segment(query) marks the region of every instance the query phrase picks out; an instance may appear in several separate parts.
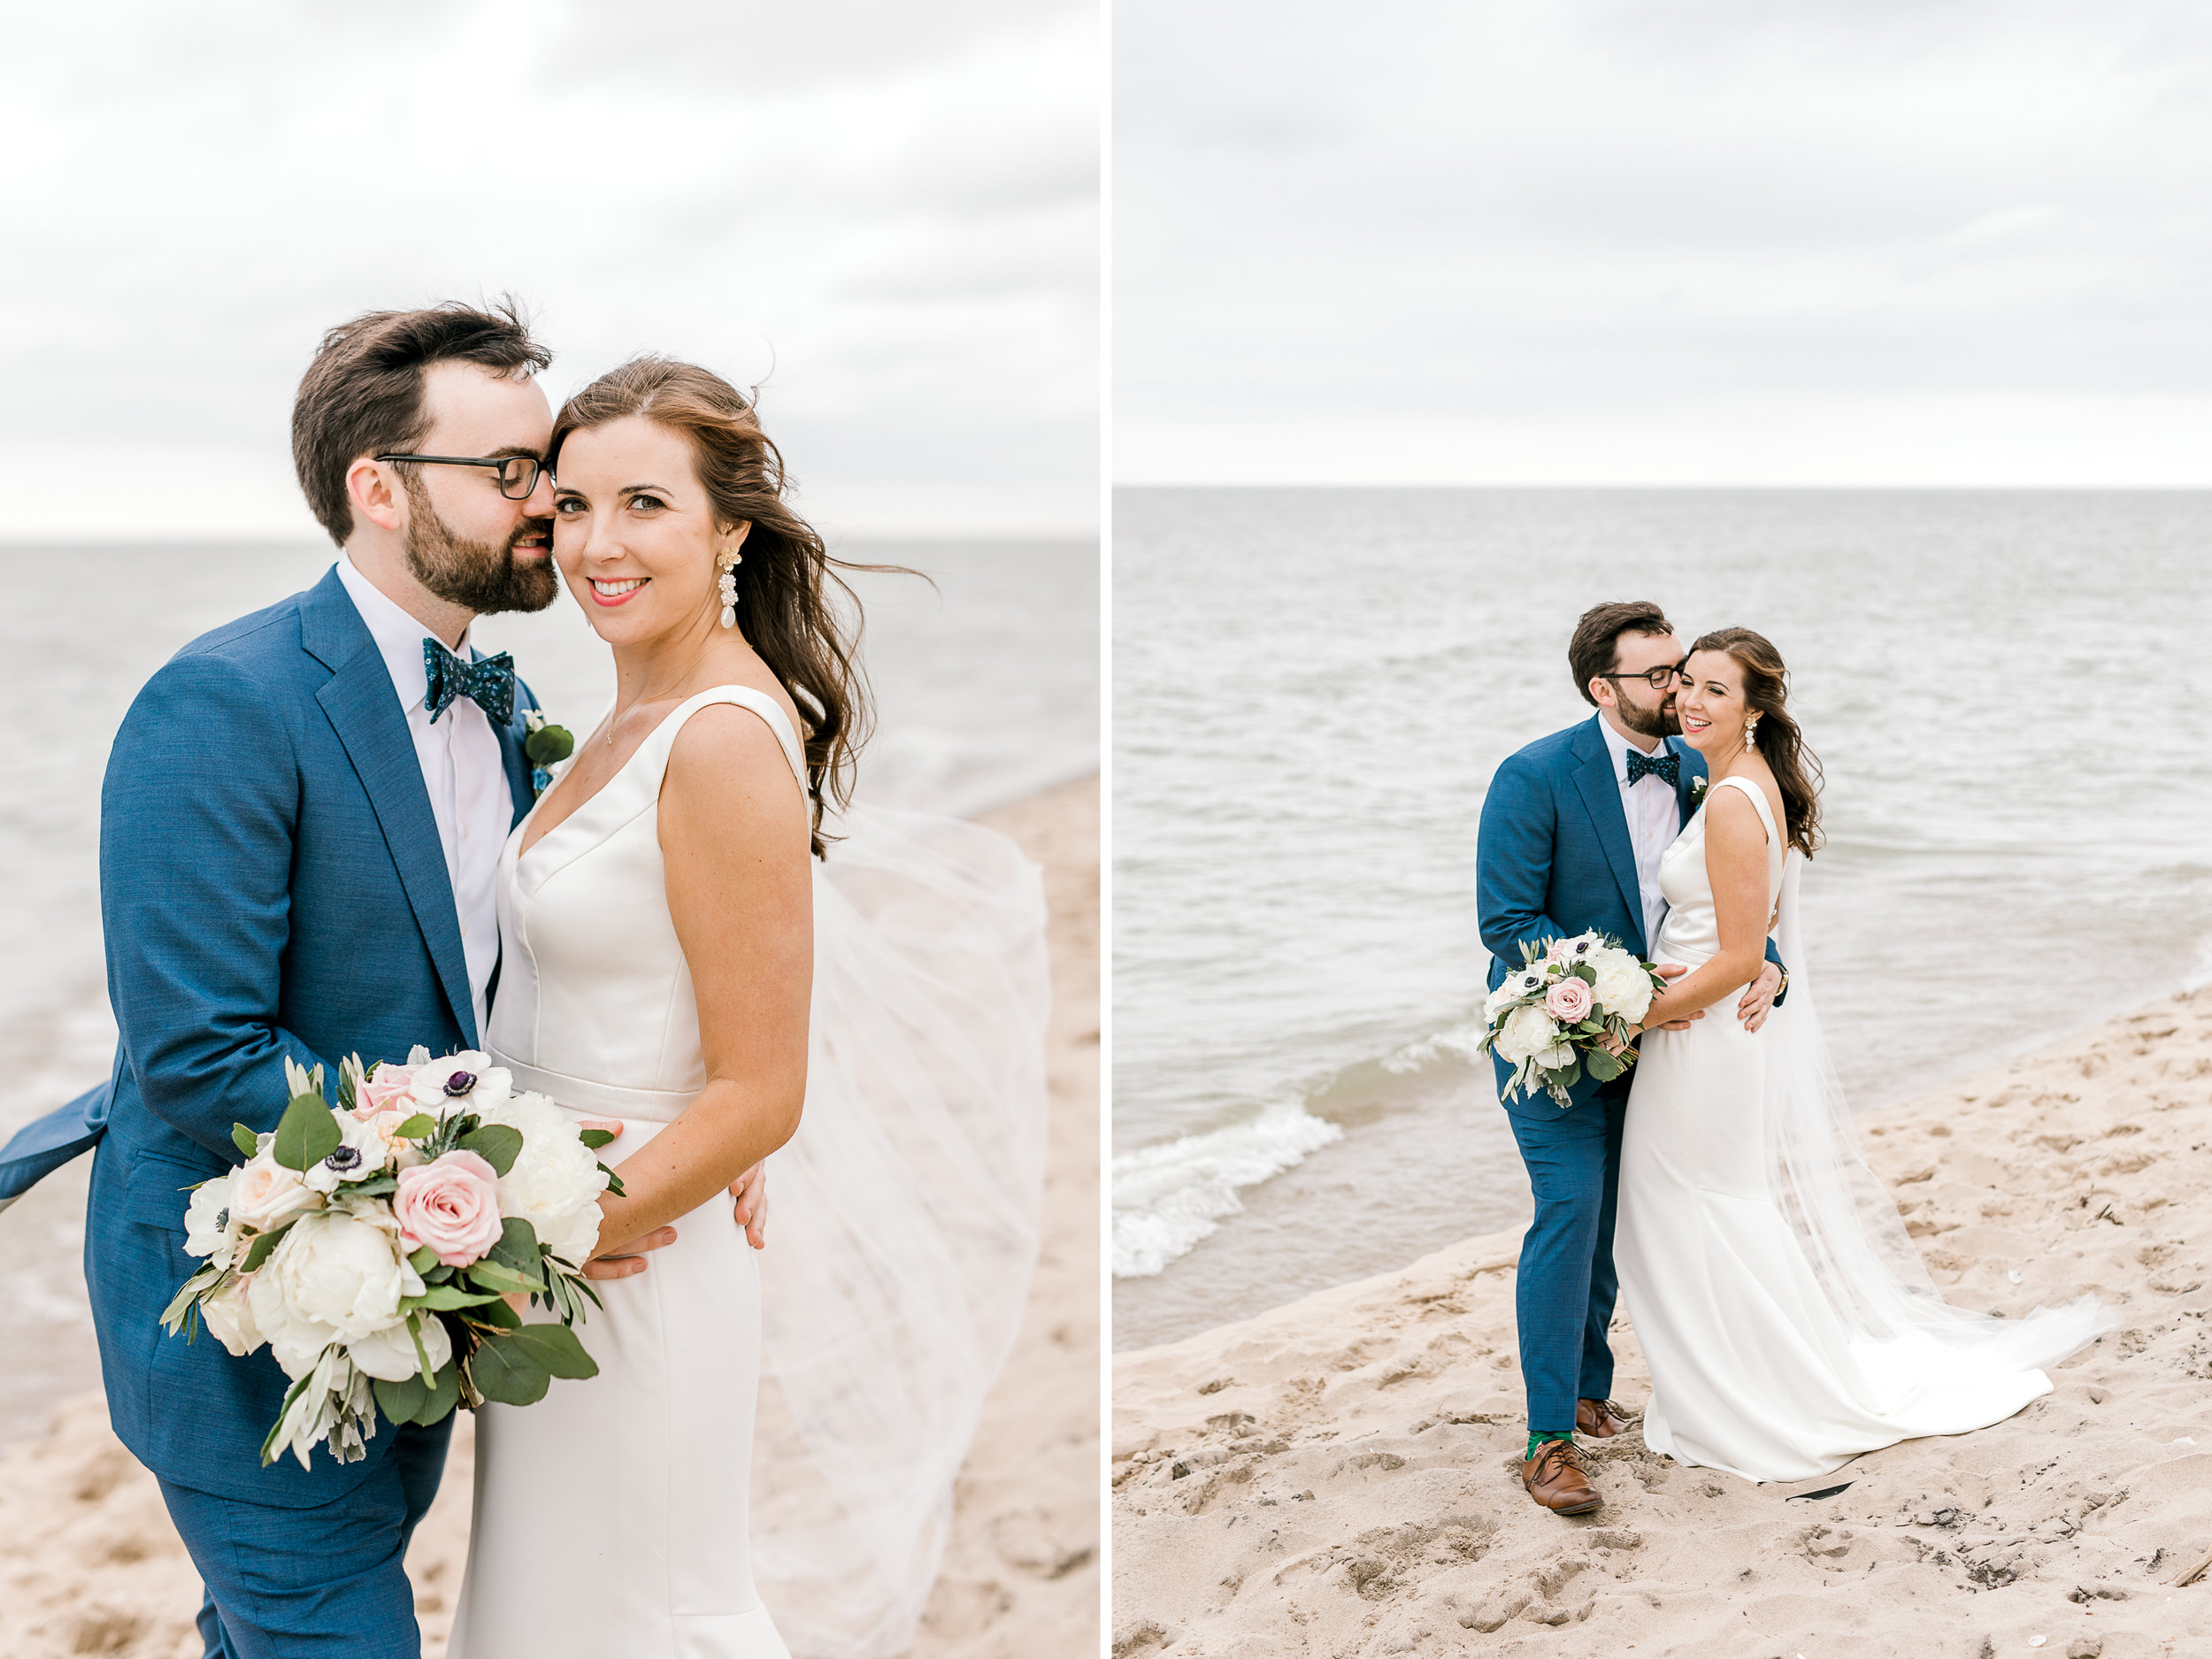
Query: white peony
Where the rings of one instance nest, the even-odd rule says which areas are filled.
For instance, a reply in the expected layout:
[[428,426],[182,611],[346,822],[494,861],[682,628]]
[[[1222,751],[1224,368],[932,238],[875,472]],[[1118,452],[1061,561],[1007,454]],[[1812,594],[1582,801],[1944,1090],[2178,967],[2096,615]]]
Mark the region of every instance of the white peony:
[[596,1245],[602,1213],[597,1201],[608,1184],[595,1151],[581,1145],[575,1121],[545,1096],[525,1091],[482,1111],[485,1122],[507,1125],[522,1133],[525,1146],[497,1186],[502,1216],[529,1220],[541,1243],[568,1262],[580,1266]]
[[198,1302],[199,1316],[211,1333],[234,1356],[242,1356],[258,1348],[265,1340],[253,1316],[250,1297],[250,1279],[234,1274],[216,1294],[204,1297]]
[[1556,1071],[1565,1068],[1576,1058],[1576,1051],[1571,1044],[1563,1041],[1538,1053],[1533,1057],[1535,1066],[1540,1071]]
[[234,1263],[242,1225],[230,1211],[235,1171],[210,1179],[193,1190],[186,1214],[187,1251],[191,1255],[208,1257],[213,1266],[227,1268]]
[[[352,1341],[348,1348],[355,1365],[371,1377],[395,1383],[420,1373],[420,1363],[405,1318]],[[423,1311],[417,1317],[423,1346],[434,1374],[443,1368],[452,1358],[452,1345],[444,1323],[434,1314]]]
[[421,1294],[424,1282],[408,1263],[393,1232],[342,1210],[330,1210],[300,1218],[252,1279],[250,1297],[253,1317],[288,1375],[296,1380],[311,1368],[325,1348],[333,1341],[350,1344],[397,1321],[401,1297]]
[[265,1146],[233,1175],[229,1205],[234,1222],[258,1231],[267,1232],[302,1212],[320,1206],[321,1196],[304,1184],[299,1173],[278,1164]]
[[1595,975],[1594,989],[1597,1002],[1610,1014],[1616,1014],[1633,1023],[1640,1021],[1654,998],[1648,974],[1636,958],[1623,950],[1609,949],[1595,955],[1589,963]]
[[1516,1009],[1505,1020],[1494,1044],[1494,1051],[1509,1065],[1516,1065],[1554,1047],[1559,1041],[1558,1026],[1540,1005],[1532,1004]]

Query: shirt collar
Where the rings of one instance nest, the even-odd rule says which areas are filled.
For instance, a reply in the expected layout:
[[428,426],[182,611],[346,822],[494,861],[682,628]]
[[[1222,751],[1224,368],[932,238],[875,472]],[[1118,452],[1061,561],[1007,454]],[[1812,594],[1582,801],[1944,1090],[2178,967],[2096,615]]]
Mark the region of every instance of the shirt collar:
[[[1604,718],[1601,712],[1595,718],[1610,757],[1617,781],[1624,787],[1628,786],[1628,756],[1632,750],[1626,741]],[[1649,753],[1652,759],[1671,751],[1663,738]]]
[[[428,680],[423,656],[423,641],[437,636],[367,580],[342,550],[336,564],[336,574],[361,616],[385,663],[404,710],[411,711],[425,703]],[[473,656],[465,633],[457,654],[465,663]]]

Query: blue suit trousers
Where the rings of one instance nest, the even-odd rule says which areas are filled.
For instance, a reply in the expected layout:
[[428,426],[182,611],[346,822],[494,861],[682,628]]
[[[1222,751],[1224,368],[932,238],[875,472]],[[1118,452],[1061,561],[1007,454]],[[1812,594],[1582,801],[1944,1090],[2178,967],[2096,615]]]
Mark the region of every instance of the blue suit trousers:
[[1563,1112],[1506,1112],[1532,1184],[1535,1213],[1520,1253],[1516,1296],[1521,1363],[1531,1432],[1572,1432],[1578,1398],[1606,1399],[1611,1392],[1614,1363],[1608,1335],[1619,1286],[1612,1254],[1628,1079],[1607,1083],[1594,1096]]
[[420,1638],[403,1559],[413,1531],[435,1498],[454,1421],[451,1416],[434,1426],[380,1425],[379,1436],[396,1435],[396,1442],[361,1483],[319,1507],[276,1509],[159,1480],[165,1502],[207,1589],[197,1622],[208,1659],[419,1659]]

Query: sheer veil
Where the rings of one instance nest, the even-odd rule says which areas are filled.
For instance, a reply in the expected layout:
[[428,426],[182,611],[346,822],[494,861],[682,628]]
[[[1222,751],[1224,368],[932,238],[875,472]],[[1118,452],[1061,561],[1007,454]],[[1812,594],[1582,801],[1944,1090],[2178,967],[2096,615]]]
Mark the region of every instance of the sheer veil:
[[1866,1164],[1820,1025],[1801,924],[1798,883],[1805,858],[1793,848],[1786,856],[1776,939],[1784,961],[1790,964],[1790,988],[1783,1013],[1766,1027],[1777,1044],[1769,1056],[1766,1119],[1773,1194],[1816,1279],[1863,1363],[1879,1371],[1888,1362],[1910,1371],[1963,1359],[2012,1369],[2047,1369],[2114,1323],[2091,1295],[2015,1320],[1947,1303],[1928,1271],[1886,1186]]
[[954,1482],[1021,1318],[1037,1249],[1046,1111],[1044,1036],[1050,1000],[1041,873],[1007,838],[964,820],[857,806],[824,827],[837,837],[814,874],[815,956],[807,1093],[800,1131],[770,1164],[770,1245],[762,1256],[764,1367],[752,1524],[755,1573],[786,1641],[803,1659],[878,1659],[908,1650],[946,1546]]

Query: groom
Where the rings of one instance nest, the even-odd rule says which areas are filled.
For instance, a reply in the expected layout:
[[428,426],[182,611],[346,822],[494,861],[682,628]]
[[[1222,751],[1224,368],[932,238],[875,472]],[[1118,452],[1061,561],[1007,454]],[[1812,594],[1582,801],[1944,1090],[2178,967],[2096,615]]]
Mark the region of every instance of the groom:
[[[237,1360],[213,1341],[166,1338],[157,1318],[197,1261],[183,1252],[185,1188],[234,1165],[232,1123],[272,1129],[285,1103],[283,1059],[330,1068],[354,1051],[369,1061],[480,1047],[499,963],[495,879],[505,839],[534,799],[523,714],[535,704],[503,656],[483,659],[467,638],[476,615],[543,609],[557,592],[551,556],[552,484],[541,467],[552,413],[533,376],[551,360],[512,306],[369,312],[328,332],[299,388],[292,417],[299,483],[342,557],[315,587],[188,644],[140,692],[116,737],[103,790],[100,852],[109,992],[121,1036],[110,1083],[22,1132],[0,1156],[0,1203],[95,1143],[85,1264],[114,1431],[154,1475],[207,1589],[198,1624],[209,1659],[292,1659],[320,1654],[414,1659],[420,1647],[403,1556],[436,1491],[452,1424],[380,1427],[361,1462],[259,1463],[288,1384],[267,1351]],[[634,1258],[588,1265],[594,1278],[642,1271]]]
[[[1597,716],[1527,746],[1500,765],[1488,788],[1480,818],[1477,867],[1479,921],[1493,990],[1522,962],[1521,946],[1598,930],[1647,959],[1667,905],[1658,888],[1659,858],[1700,803],[1706,763],[1680,740],[1674,697],[1686,649],[1658,606],[1647,601],[1598,604],[1581,617],[1568,649],[1571,676]],[[1519,1345],[1530,1432],[1521,1471],[1525,1488],[1538,1503],[1560,1514],[1586,1513],[1602,1502],[1575,1448],[1573,1433],[1609,1439],[1625,1426],[1609,1403],[1614,1362],[1607,1336],[1617,1291],[1612,1249],[1623,1123],[1633,1071],[1605,1083],[1586,1074],[1563,1110],[1541,1090],[1504,1100],[1511,1066],[1496,1062],[1501,1094],[1534,1192],[1535,1213],[1520,1253],[1517,1294]],[[1738,1015],[1755,1032],[1787,981],[1770,941],[1768,965],[1741,997]]]

